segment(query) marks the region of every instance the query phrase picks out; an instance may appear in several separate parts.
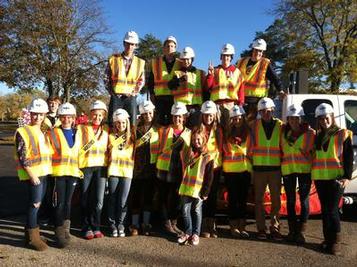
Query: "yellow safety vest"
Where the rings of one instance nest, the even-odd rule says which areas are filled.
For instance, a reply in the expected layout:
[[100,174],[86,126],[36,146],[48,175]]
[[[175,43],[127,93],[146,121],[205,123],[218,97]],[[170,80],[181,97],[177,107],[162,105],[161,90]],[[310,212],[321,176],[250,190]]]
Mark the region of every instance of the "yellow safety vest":
[[96,136],[92,126],[90,125],[80,125],[79,127],[82,133],[82,140],[81,149],[79,155],[79,168],[94,167],[108,166],[107,150],[109,138],[109,130],[107,125],[100,126],[101,130],[100,135]]
[[313,149],[315,132],[310,128],[308,131],[298,137],[298,138],[293,144],[289,144],[284,135],[282,137],[281,146],[283,154],[282,155],[282,160],[281,165],[282,175],[287,175],[295,173],[299,174],[300,173],[310,173],[311,171],[312,160],[310,156]]
[[250,142],[250,139],[249,134],[245,142],[240,145],[234,144],[230,142],[226,142],[223,146],[223,171],[227,173],[239,173],[247,171],[251,173],[252,169],[251,164],[247,157],[247,144],[251,143]]
[[239,60],[237,66],[240,70],[242,74],[244,79],[243,84],[243,88],[246,96],[257,97],[263,97],[267,96],[268,92],[266,77],[266,72],[268,67],[270,63],[270,60],[266,58],[261,59],[254,64],[249,72],[247,70],[247,65],[251,57],[247,57]]
[[153,164],[157,162],[157,160],[159,149],[159,134],[157,129],[153,127],[151,127],[149,131],[145,133],[142,137],[136,140],[136,148],[140,147],[142,145],[148,141],[150,142],[150,163]]
[[348,138],[352,138],[352,132],[348,130],[344,129],[340,129],[335,135],[330,138],[328,148],[326,152],[324,149],[318,150],[315,151],[315,157],[313,158],[311,175],[313,180],[331,180],[335,179],[344,175],[343,160],[343,145],[344,141]]
[[[183,178],[181,184],[179,188],[179,195],[184,196],[188,196],[194,198],[199,198],[202,186],[204,179],[205,169],[207,164],[210,160],[210,154],[202,154],[196,158],[191,161],[187,166],[183,166]],[[185,162],[185,151],[181,154],[182,162]]]
[[221,154],[223,147],[223,134],[221,128],[216,128],[218,129],[212,129],[209,134],[209,136],[207,142],[207,149],[211,156],[214,160],[214,168],[221,167],[222,165],[222,152]]
[[191,132],[189,129],[185,128],[174,144],[173,141],[174,130],[173,128],[169,126],[170,127],[160,128],[159,131],[159,150],[157,159],[156,166],[158,170],[169,171],[169,169],[171,158],[173,148],[181,139],[184,143],[184,146],[190,146]]
[[248,153],[252,160],[252,166],[280,166],[281,162],[281,156],[280,143],[282,123],[279,119],[273,118],[276,122],[270,139],[267,139],[262,123],[261,119],[256,120],[253,125],[253,132],[252,130],[253,135],[251,145],[248,149]]
[[140,77],[142,77],[144,74],[145,61],[135,56],[133,56],[131,65],[127,74],[126,75],[126,71],[123,57],[120,55],[112,55],[109,60],[109,64],[111,71],[111,80],[112,88],[115,94],[131,94],[134,90]]
[[215,75],[214,75],[216,82],[215,80],[216,85],[213,87],[211,93],[210,98],[212,101],[223,100],[227,100],[225,99],[231,100],[238,101],[239,98],[238,93],[243,81],[243,77],[240,71],[237,67],[230,77],[227,77],[225,70],[222,68],[217,68],[219,69],[215,69]]
[[52,125],[51,121],[46,117],[44,121],[45,127],[46,127],[46,131],[55,127],[59,127],[61,126],[61,122],[59,118],[56,118],[55,123],[56,124]]
[[[43,134],[37,127],[26,125],[17,129],[16,133],[20,134],[25,144],[26,153],[25,157],[29,162],[29,167],[32,172],[39,177],[48,175],[52,173],[52,151],[50,147],[49,142],[47,135]],[[17,165],[17,170],[18,176],[21,181],[30,179],[28,174],[20,163],[16,151],[15,152],[15,158]]]
[[172,95],[171,91],[168,87],[168,81],[172,80],[174,73],[178,70],[180,66],[177,60],[176,60],[170,73],[168,72],[166,64],[162,57],[158,57],[153,59],[151,63],[152,67],[152,71],[154,76],[154,94],[157,96],[168,95]]
[[54,153],[52,159],[52,165],[53,171],[52,176],[56,177],[65,176],[69,176],[83,178],[83,175],[79,168],[79,151],[81,147],[81,131],[79,130],[76,131],[75,140],[74,144],[72,148],[69,147],[66,139],[61,128],[54,128],[49,131],[49,136]]
[[200,78],[204,77],[204,73],[202,70],[196,69],[196,71],[195,72],[191,72],[175,71],[175,74],[177,78],[179,78],[186,74],[187,76],[187,81],[179,86],[177,89],[172,91],[174,98],[175,103],[177,102],[181,102],[187,105],[201,105],[203,102],[202,93],[202,89],[203,85]]
[[133,178],[134,162],[134,144],[124,145],[125,140],[121,137],[117,137],[113,132],[109,136],[109,158],[108,173],[108,177],[112,176],[128,178]]

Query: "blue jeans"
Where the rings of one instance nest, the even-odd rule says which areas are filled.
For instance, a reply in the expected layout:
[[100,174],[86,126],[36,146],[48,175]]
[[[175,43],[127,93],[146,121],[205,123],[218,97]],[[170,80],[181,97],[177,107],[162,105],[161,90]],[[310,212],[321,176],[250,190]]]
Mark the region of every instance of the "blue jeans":
[[200,235],[201,230],[202,216],[202,206],[203,200],[186,196],[181,196],[182,213],[184,224],[185,229],[185,233],[189,235],[194,235],[192,234]]
[[109,178],[109,190],[108,213],[108,218],[110,226],[120,226],[124,225],[125,220],[127,212],[127,202],[131,184],[132,179],[128,178],[120,177],[113,177],[113,176]]
[[130,117],[130,121],[131,125],[135,125],[136,123],[137,113],[138,115],[137,107],[136,96],[131,96],[117,95],[113,94],[115,95],[111,95],[109,106],[109,110],[108,115],[109,124],[112,128],[113,124],[113,114],[116,110],[120,108],[124,109],[129,113]]
[[64,222],[64,220],[68,220],[70,219],[71,211],[71,204],[72,198],[75,188],[77,184],[78,178],[70,176],[61,176],[55,178],[55,193],[57,197],[57,200],[55,214],[55,227],[62,226]]
[[101,221],[101,217],[106,181],[106,167],[88,167],[82,169],[83,175],[84,173],[84,178],[81,183],[81,200],[82,222],[83,231],[87,231],[90,227],[93,230],[100,230]]
[[44,197],[46,191],[47,177],[48,176],[43,176],[45,177],[39,177],[40,181],[41,181],[39,185],[34,185],[29,181],[27,181],[28,185],[29,195],[29,199],[28,203],[29,203],[27,215],[26,229],[32,229],[38,227],[37,219],[40,206],[36,207],[35,206],[36,203],[41,203]]

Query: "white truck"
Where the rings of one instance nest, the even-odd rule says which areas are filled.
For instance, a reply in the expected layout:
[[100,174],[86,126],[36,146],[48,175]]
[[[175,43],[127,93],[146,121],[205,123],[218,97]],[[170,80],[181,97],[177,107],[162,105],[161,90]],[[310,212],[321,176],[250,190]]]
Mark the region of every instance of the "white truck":
[[312,94],[289,94],[284,99],[282,106],[282,117],[283,121],[286,121],[286,117],[287,107],[293,104],[299,104],[303,107],[305,114],[305,120],[315,129],[317,124],[315,117],[315,110],[318,105],[322,103],[327,103],[333,106],[336,123],[342,128],[347,128],[353,132],[353,149],[354,155],[353,170],[353,178],[356,178],[351,181],[346,188],[344,194],[344,204],[352,204],[357,202],[357,96],[345,95]]

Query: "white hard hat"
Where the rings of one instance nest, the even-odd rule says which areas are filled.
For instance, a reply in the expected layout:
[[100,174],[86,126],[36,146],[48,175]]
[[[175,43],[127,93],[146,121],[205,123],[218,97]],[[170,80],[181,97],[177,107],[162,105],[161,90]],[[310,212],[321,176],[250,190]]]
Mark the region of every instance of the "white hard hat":
[[241,116],[245,114],[245,110],[243,109],[244,108],[238,105],[234,105],[232,109],[229,112],[229,117],[232,118],[237,116]]
[[99,100],[94,101],[91,105],[90,110],[90,111],[95,110],[106,110],[104,111],[108,112],[107,107],[105,103]]
[[257,39],[253,41],[252,48],[259,50],[265,51],[267,47],[267,45],[264,39]]
[[299,105],[297,105],[293,104],[289,106],[288,109],[287,113],[287,117],[300,117],[305,115],[304,112],[303,108]]
[[139,113],[142,114],[147,113],[151,111],[155,110],[155,107],[153,103],[149,100],[146,100],[140,104],[139,107]]
[[188,113],[187,109],[185,104],[181,102],[177,102],[175,103],[174,103],[171,109],[171,115],[184,115]]
[[333,114],[334,112],[333,107],[329,104],[325,103],[321,103],[321,104],[317,106],[315,112],[315,116],[316,118],[320,116],[326,116],[328,114]]
[[171,41],[175,43],[177,47],[177,44],[178,46],[176,38],[173,36],[169,36],[165,39],[164,43],[169,42],[167,41]]
[[36,98],[31,101],[31,102],[28,109],[30,112],[37,113],[47,113],[49,112],[48,105],[45,100],[44,100],[40,98]]
[[76,116],[76,111],[75,107],[70,103],[69,102],[65,103],[59,106],[58,111],[58,115],[71,115]]
[[123,41],[129,43],[134,44],[138,44],[139,42],[139,38],[137,33],[133,31],[128,31],[125,35]]
[[275,108],[275,106],[274,102],[271,98],[265,97],[263,98],[261,98],[258,103],[258,111],[265,109],[271,108]]
[[206,101],[202,104],[201,109],[201,113],[204,114],[215,114],[217,113],[217,109],[216,105],[213,101],[209,100],[207,101]]
[[180,59],[185,59],[194,58],[195,56],[194,50],[190,47],[185,47],[181,53],[180,55]]
[[235,50],[233,45],[228,43],[226,44],[222,47],[221,54],[222,55],[233,55],[235,54]]
[[127,111],[123,109],[120,108],[116,110],[115,111],[113,114],[113,122],[116,122],[120,120],[126,120],[130,117]]

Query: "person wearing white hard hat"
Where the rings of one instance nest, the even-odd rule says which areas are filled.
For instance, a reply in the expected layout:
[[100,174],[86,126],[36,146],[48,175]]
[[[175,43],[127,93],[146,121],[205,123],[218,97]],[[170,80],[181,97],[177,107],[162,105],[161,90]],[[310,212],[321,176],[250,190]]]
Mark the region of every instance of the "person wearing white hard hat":
[[[303,108],[299,105],[292,104],[288,107],[287,116],[287,123],[283,125],[281,141],[282,154],[281,165],[282,177],[287,199],[287,211],[289,232],[287,238],[288,242],[295,242],[299,244],[305,243],[305,238],[304,234],[306,230],[307,222],[309,215],[309,197],[311,185],[311,174],[312,158],[314,147],[315,131],[306,123],[302,119],[305,114]],[[299,195],[301,210],[299,219],[296,214],[296,194],[297,182],[298,180]]]
[[171,112],[173,123],[166,127],[159,128],[159,142],[158,146],[159,150],[156,164],[157,172],[158,194],[158,200],[161,213],[164,223],[164,229],[169,233],[177,236],[182,234],[182,232],[177,226],[177,219],[180,213],[179,202],[179,197],[177,193],[182,177],[182,166],[180,158],[180,153],[184,146],[190,146],[191,131],[185,126],[188,112],[185,103],[178,102],[172,105]]
[[222,168],[222,156],[223,136],[223,132],[221,127],[218,123],[217,112],[217,106],[213,101],[209,100],[203,103],[201,107],[201,123],[199,127],[202,129],[206,136],[207,142],[207,150],[212,156],[214,160],[213,171],[214,175],[211,187],[210,193],[207,200],[203,204],[202,236],[207,238],[212,237],[217,238],[217,233],[215,223],[215,216],[217,204],[217,196]]
[[55,214],[55,233],[57,244],[60,248],[66,247],[70,241],[70,232],[71,201],[77,183],[79,178],[83,178],[83,175],[79,168],[79,154],[81,147],[81,132],[74,128],[75,123],[76,111],[75,107],[71,104],[67,102],[59,106],[58,113],[61,123],[60,127],[51,129],[49,132],[50,142],[54,153],[52,157],[52,165],[53,171],[51,176],[55,182],[55,193],[56,197],[54,205],[56,207]]
[[48,137],[41,129],[48,110],[48,104],[42,99],[38,98],[33,100],[29,106],[30,118],[30,124],[17,129],[14,137],[16,150],[15,157],[17,165],[17,172],[19,180],[23,182],[28,188],[30,200],[27,204],[27,211],[25,231],[25,238],[26,245],[35,250],[42,251],[48,248],[47,244],[41,239],[40,235],[37,215],[46,190],[46,184],[48,176],[52,173],[51,151],[48,142]]
[[110,57],[107,68],[107,76],[106,87],[110,94],[109,113],[108,112],[109,125],[112,126],[112,116],[114,111],[119,108],[123,108],[129,113],[131,124],[136,125],[137,109],[136,98],[145,83],[145,61],[139,57],[135,56],[134,52],[139,43],[139,38],[136,32],[130,31],[125,34],[123,41],[124,51],[120,54],[115,54]]
[[329,254],[337,255],[341,255],[341,229],[339,208],[339,204],[345,188],[352,176],[353,164],[352,131],[339,128],[336,124],[334,116],[334,108],[329,104],[323,103],[316,107],[315,116],[317,119],[317,133],[315,141],[315,151],[312,163],[312,168],[311,177],[315,184],[321,205],[323,234],[324,240],[321,246],[322,251]]
[[203,89],[206,84],[205,72],[193,66],[193,62],[195,57],[195,51],[190,47],[185,47],[180,54],[180,62],[181,66],[180,69],[175,71],[173,77],[168,84],[171,90],[174,97],[174,102],[181,102],[185,104],[189,112],[189,118],[188,116],[187,126],[192,128],[193,126],[197,126],[199,122],[199,112],[200,106],[204,100],[203,93]]
[[215,67],[214,68],[211,61],[209,64],[207,79],[207,89],[210,93],[210,99],[220,106],[221,114],[221,122],[222,126],[227,127],[229,123],[229,110],[236,104],[242,106],[244,103],[244,91],[242,88],[243,77],[240,72],[240,71],[232,62],[235,52],[233,45],[227,43],[222,47],[220,55],[221,64]]
[[265,221],[264,198],[266,188],[268,184],[271,199],[270,224],[270,231],[271,237],[275,240],[282,240],[280,229],[279,214],[281,202],[280,203],[281,181],[281,149],[280,144],[282,123],[280,120],[273,117],[274,108],[275,106],[273,100],[267,97],[262,97],[258,103],[258,110],[260,117],[251,122],[252,136],[254,136],[248,147],[248,157],[251,158],[253,174],[252,174],[255,192],[255,214],[258,233],[258,239],[263,240],[267,238]]
[[151,60],[151,71],[148,79],[147,86],[150,93],[152,101],[155,103],[156,109],[157,123],[163,126],[167,126],[171,123],[171,119],[170,108],[174,103],[172,93],[168,86],[168,82],[173,78],[174,72],[180,68],[180,64],[176,58],[177,56],[176,48],[177,50],[177,39],[173,36],[168,36],[165,40],[163,44],[163,55],[157,57]]
[[250,57],[246,57],[242,58],[237,62],[237,66],[240,70],[242,74],[244,79],[243,84],[243,88],[245,96],[245,101],[248,105],[248,113],[247,115],[249,119],[251,113],[253,114],[252,118],[254,119],[256,114],[256,106],[258,101],[263,97],[268,96],[269,90],[269,83],[274,85],[277,92],[283,91],[282,83],[275,72],[272,66],[271,61],[263,56],[264,51],[266,51],[267,47],[265,40],[261,39],[255,39],[252,44],[252,53]]
[[251,138],[250,130],[245,119],[245,112],[242,106],[234,105],[232,109],[229,112],[230,121],[228,134],[224,141],[223,148],[223,174],[228,192],[228,199],[229,217],[230,231],[232,236],[238,238],[248,238],[249,234],[245,229],[246,224],[248,192],[251,184],[251,163],[247,156],[247,146],[249,145]]
[[107,149],[109,138],[109,128],[105,123],[106,116],[108,111],[105,103],[99,100],[95,100],[90,107],[90,123],[87,125],[79,125],[78,127],[82,134],[82,141],[81,152],[79,158],[79,166],[85,178],[81,181],[81,199],[80,197],[81,209],[82,233],[84,238],[88,240],[95,238],[100,238],[104,237],[103,233],[100,230],[102,209],[106,182],[107,182],[107,166],[108,164]]
[[[155,108],[154,104],[149,100],[144,100],[139,106],[140,115],[138,120],[138,124],[136,128],[136,137],[134,173],[129,197],[132,217],[131,224],[129,228],[131,236],[138,235],[140,227],[143,235],[150,235],[151,233],[152,227],[150,223],[153,199],[155,191],[156,163],[158,148],[158,131],[155,122],[154,112]],[[142,215],[142,224],[140,224],[140,215]]]
[[109,176],[108,184],[109,188],[108,209],[108,217],[109,225],[112,237],[125,237],[125,228],[124,223],[126,218],[128,206],[127,205],[133,175],[134,163],[135,138],[130,124],[129,115],[127,111],[123,109],[117,109],[113,114],[113,124],[114,122],[113,130],[109,137],[108,153],[109,157],[108,170],[108,178]]

